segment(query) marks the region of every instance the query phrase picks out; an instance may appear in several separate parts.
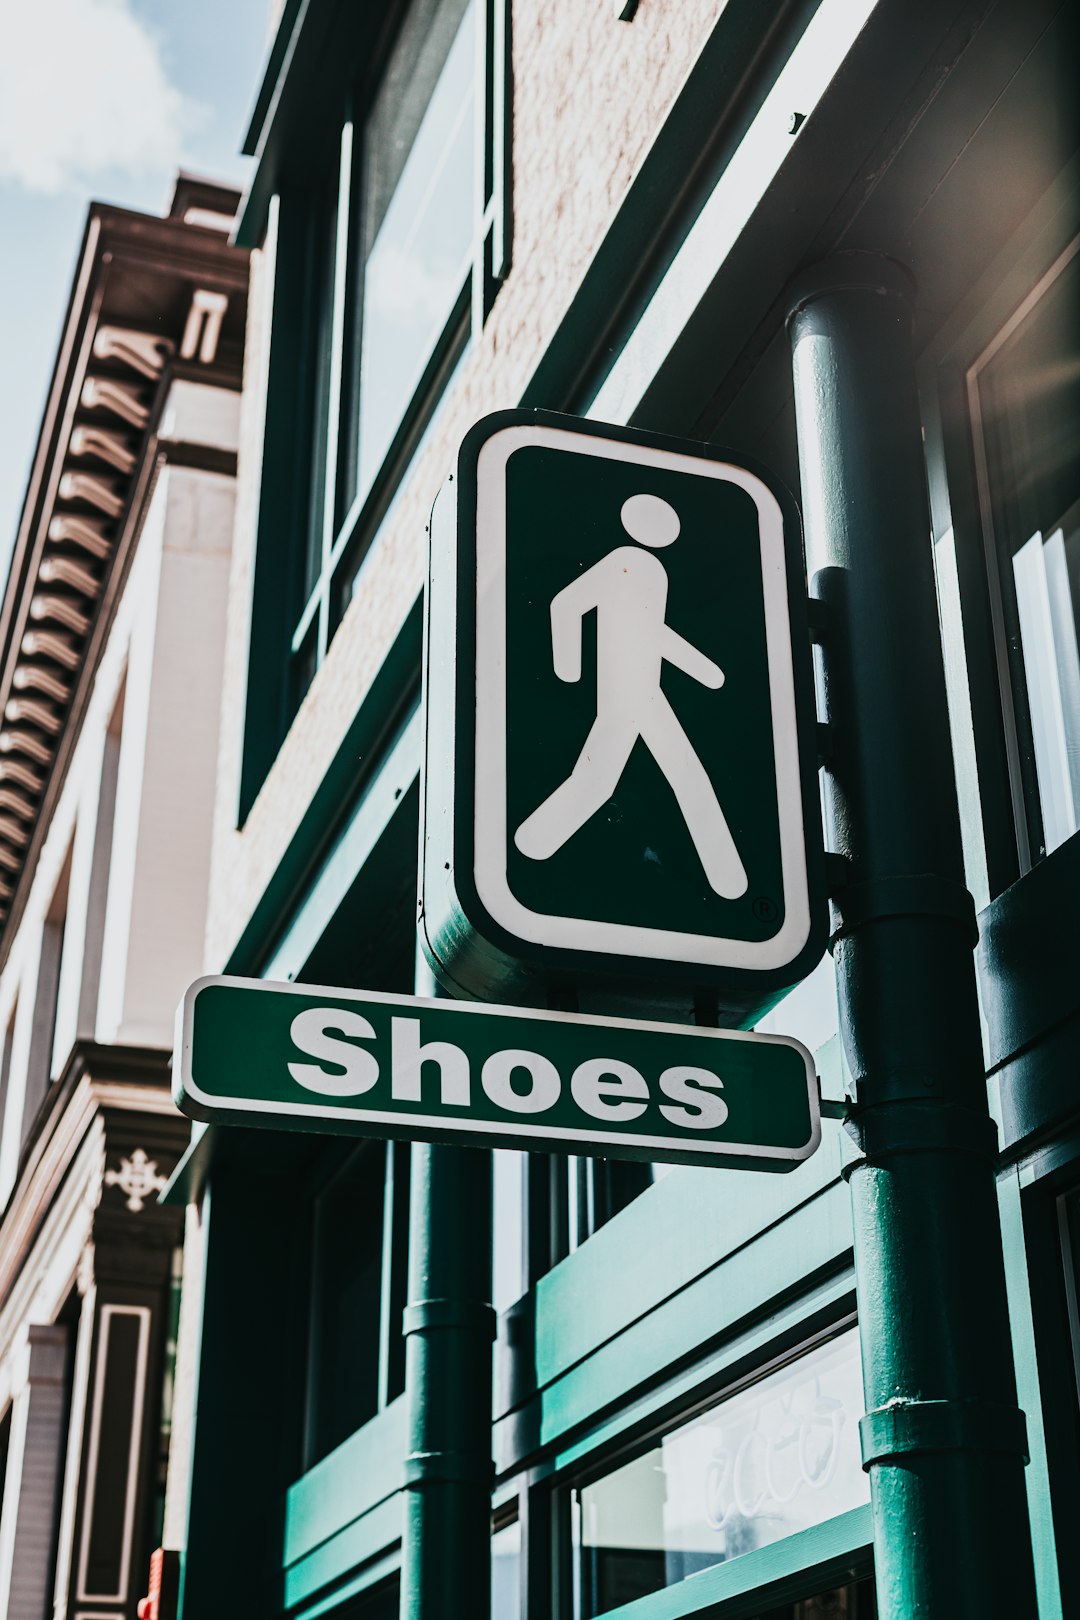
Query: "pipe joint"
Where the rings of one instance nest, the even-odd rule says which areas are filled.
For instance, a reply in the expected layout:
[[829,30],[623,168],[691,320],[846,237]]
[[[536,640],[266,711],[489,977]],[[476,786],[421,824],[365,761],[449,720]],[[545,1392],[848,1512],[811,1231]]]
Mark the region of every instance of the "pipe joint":
[[844,1125],[862,1156],[842,1169],[844,1180],[861,1168],[882,1164],[900,1155],[967,1155],[984,1159],[993,1166],[998,1154],[997,1128],[992,1120],[967,1109],[924,1100],[911,1100],[881,1104],[865,1109],[854,1108]]
[[482,1335],[487,1341],[494,1341],[496,1334],[496,1314],[491,1305],[477,1300],[444,1298],[437,1297],[412,1302],[404,1309],[402,1331],[404,1336],[429,1330],[460,1329]]
[[863,1469],[867,1471],[876,1464],[917,1455],[955,1451],[1008,1454],[1029,1461],[1025,1414],[1015,1406],[976,1400],[911,1400],[900,1398],[866,1414],[859,1422]]
[[449,1449],[409,1453],[403,1460],[403,1489],[419,1489],[429,1484],[457,1484],[474,1485],[490,1491],[494,1483],[495,1467],[493,1460],[471,1452]]
[[838,940],[869,924],[896,918],[917,918],[949,923],[962,929],[971,950],[978,944],[979,934],[974,900],[967,888],[959,882],[932,874],[913,874],[848,884],[837,888],[830,901],[834,924],[830,941],[830,950]]

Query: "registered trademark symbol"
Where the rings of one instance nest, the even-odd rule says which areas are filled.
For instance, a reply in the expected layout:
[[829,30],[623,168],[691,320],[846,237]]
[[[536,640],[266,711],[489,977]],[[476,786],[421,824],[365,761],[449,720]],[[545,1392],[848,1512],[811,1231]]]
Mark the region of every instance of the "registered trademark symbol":
[[755,916],[759,921],[770,922],[776,918],[778,910],[776,903],[770,898],[766,896],[759,896],[754,899],[752,908]]

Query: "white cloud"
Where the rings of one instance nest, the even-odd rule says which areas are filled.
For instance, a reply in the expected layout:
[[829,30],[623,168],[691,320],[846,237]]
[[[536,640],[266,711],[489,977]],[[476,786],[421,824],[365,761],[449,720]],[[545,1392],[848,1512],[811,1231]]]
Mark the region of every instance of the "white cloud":
[[56,194],[70,187],[82,187],[107,171],[146,174],[178,165],[185,135],[201,114],[168,80],[155,37],[132,11],[129,0],[8,0],[0,42],[0,181],[13,181],[32,192]]

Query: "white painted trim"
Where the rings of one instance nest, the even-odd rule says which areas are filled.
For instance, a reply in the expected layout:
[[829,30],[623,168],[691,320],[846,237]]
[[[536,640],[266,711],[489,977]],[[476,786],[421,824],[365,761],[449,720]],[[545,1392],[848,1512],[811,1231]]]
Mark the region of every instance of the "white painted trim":
[[[783,519],[778,500],[758,476],[733,464],[561,429],[523,424],[497,430],[482,446],[477,461],[476,538],[476,688],[474,818],[474,875],[480,900],[497,924],[529,943],[596,953],[739,969],[780,970],[795,959],[810,937],[810,916]],[[749,494],[757,510],[785,914],[784,924],[772,939],[756,942],[586,918],[555,916],[531,910],[514,896],[507,878],[506,467],[515,450],[538,447],[731,484]]]
[[29,1412],[29,1391],[24,1381],[12,1400],[7,1466],[3,1487],[4,1510],[0,1515],[0,1616],[7,1617],[14,1557],[15,1542]]
[[[76,1601],[127,1601],[128,1572],[131,1559],[148,1357],[151,1314],[150,1307],[104,1304],[101,1309],[87,1465],[87,1479],[81,1532]],[[135,1383],[132,1404],[132,1423],[120,1566],[120,1589],[116,1592],[91,1593],[85,1589],[101,1437],[101,1411],[111,1323],[115,1316],[136,1316],[140,1322]]]
[[805,114],[802,133],[878,4],[878,0],[822,0],[765,98],[636,324],[585,414],[593,419],[626,424],[686,328],[688,317],[699,305],[794,149],[800,135],[791,135],[790,118],[795,108]]
[[99,1117],[93,1120],[49,1169],[48,1177],[43,1173],[8,1212],[0,1233],[0,1355],[5,1355],[29,1321],[54,1321],[64,1300],[76,1285],[81,1256],[92,1235],[94,1209],[100,1200],[104,1159],[104,1121]]
[[[698,1160],[714,1158],[719,1165],[730,1157],[799,1162],[811,1156],[820,1143],[819,1097],[814,1060],[804,1044],[790,1037],[648,1021],[432,999],[388,993],[353,994],[338,988],[305,984],[282,984],[225,976],[206,976],[193,983],[177,1012],[175,1065],[185,1096],[210,1110],[226,1108],[233,1113],[328,1120],[363,1121],[397,1128],[397,1134],[409,1134],[402,1126],[446,1134],[464,1133],[548,1141],[588,1142],[599,1147],[616,1141],[667,1156],[681,1151]],[[658,1137],[598,1129],[544,1126],[534,1122],[535,1117],[505,1122],[422,1114],[338,1107],[328,1103],[280,1103],[257,1099],[216,1097],[200,1090],[192,1075],[194,1008],[199,992],[215,985],[310,998],[325,996],[331,1001],[396,1006],[415,1012],[426,1010],[487,1018],[526,1019],[587,1028],[658,1033],[696,1040],[778,1045],[796,1051],[804,1064],[812,1132],[803,1147],[788,1148],[668,1136]]]

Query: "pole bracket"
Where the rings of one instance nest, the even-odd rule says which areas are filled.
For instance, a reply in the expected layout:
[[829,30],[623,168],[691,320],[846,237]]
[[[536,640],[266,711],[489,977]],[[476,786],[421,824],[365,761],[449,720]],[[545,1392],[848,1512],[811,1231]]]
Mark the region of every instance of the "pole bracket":
[[874,1464],[912,1455],[958,1451],[972,1451],[1020,1455],[1026,1464],[1029,1460],[1025,1414],[1015,1406],[979,1400],[911,1400],[899,1398],[865,1415],[859,1422],[863,1469],[868,1471]]
[[941,1153],[971,1155],[984,1158],[992,1164],[996,1162],[998,1151],[997,1127],[992,1120],[971,1110],[926,1099],[899,1098],[893,1103],[853,1109],[847,1116],[844,1124],[863,1156],[844,1165],[840,1175],[847,1181],[856,1170],[876,1165],[898,1155]]
[[853,864],[848,856],[840,852],[826,851],[824,859],[827,893],[831,899],[849,886]]
[[489,1340],[495,1340],[497,1324],[496,1313],[489,1303],[465,1299],[431,1298],[412,1302],[404,1308],[402,1331],[404,1336],[433,1329],[462,1329],[481,1334]]
[[932,874],[915,874],[884,878],[845,885],[832,891],[831,898],[836,920],[831,943],[864,924],[900,917],[937,918],[963,927],[972,948],[978,943],[979,933],[974,898],[962,883]]
[[476,1485],[490,1490],[494,1482],[495,1465],[492,1459],[457,1450],[440,1450],[428,1452],[412,1452],[403,1458],[403,1489],[416,1489],[430,1483],[451,1483]]
[[811,641],[816,644],[823,643],[835,628],[835,614],[831,603],[821,596],[808,596],[806,600],[807,620]]

